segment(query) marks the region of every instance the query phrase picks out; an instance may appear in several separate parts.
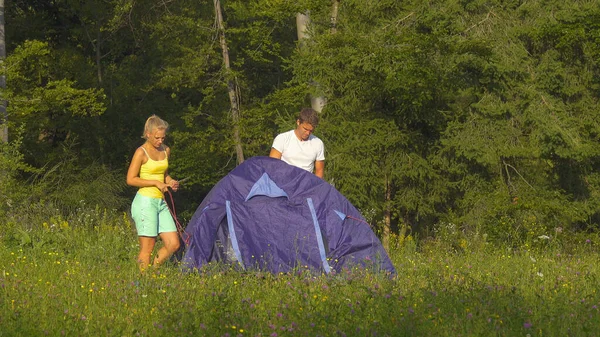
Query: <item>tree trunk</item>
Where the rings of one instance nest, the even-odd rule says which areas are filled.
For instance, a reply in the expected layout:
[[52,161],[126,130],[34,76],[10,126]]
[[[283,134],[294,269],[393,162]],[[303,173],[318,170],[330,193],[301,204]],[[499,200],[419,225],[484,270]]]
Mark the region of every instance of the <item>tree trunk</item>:
[[8,121],[7,104],[4,93],[6,88],[6,84],[5,67],[4,63],[6,56],[5,31],[4,27],[5,21],[5,15],[4,0],[0,0],[0,67],[2,67],[2,73],[0,77],[0,141],[6,143],[8,142],[8,129],[7,125]]
[[231,70],[227,43],[225,37],[224,24],[221,9],[220,0],[214,0],[217,27],[219,32],[219,38],[222,51],[225,70],[225,76],[227,81],[228,91],[231,107],[231,111],[233,123],[233,135],[238,165],[242,163],[244,160],[243,150],[239,131],[240,125],[240,115],[239,102],[237,94],[238,93],[235,77],[231,74]]
[[101,53],[102,39],[102,25],[100,22],[101,19],[97,16],[95,16],[94,19],[95,24],[91,26],[96,33],[95,40],[91,35],[87,25],[86,26],[85,20],[82,20],[82,25],[87,37],[95,52],[95,63],[97,70],[97,74],[98,86],[102,86],[102,70],[101,61],[103,57]]
[[97,33],[97,38],[95,46],[96,56],[97,76],[99,85],[103,84],[102,83],[102,75],[101,58],[102,60],[101,51],[101,30],[99,27]]
[[340,0],[332,0],[332,4],[331,21],[331,25],[330,32],[334,35],[337,31],[337,25],[338,15]]
[[308,34],[308,27],[310,23],[310,18],[308,12],[306,13],[297,13],[296,17],[297,31],[297,35],[299,43],[301,48],[305,46],[304,45],[305,39],[309,39],[310,38]]
[[[299,44],[299,48],[302,49],[306,47],[307,41],[311,39],[308,29],[310,22],[310,18],[309,11],[305,13],[297,13],[296,17],[297,29],[297,33]],[[313,95],[311,97],[311,106],[316,112],[321,112],[326,104],[326,98],[321,95],[317,96]],[[319,92],[319,84],[313,82],[312,84]]]

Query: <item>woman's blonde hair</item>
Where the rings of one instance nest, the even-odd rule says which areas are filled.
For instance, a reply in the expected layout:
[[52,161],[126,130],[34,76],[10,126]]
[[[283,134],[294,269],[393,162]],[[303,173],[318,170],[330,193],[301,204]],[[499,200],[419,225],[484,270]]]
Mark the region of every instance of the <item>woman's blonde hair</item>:
[[151,133],[154,129],[164,130],[168,130],[169,124],[156,115],[151,115],[146,121],[142,138],[147,139],[147,134]]

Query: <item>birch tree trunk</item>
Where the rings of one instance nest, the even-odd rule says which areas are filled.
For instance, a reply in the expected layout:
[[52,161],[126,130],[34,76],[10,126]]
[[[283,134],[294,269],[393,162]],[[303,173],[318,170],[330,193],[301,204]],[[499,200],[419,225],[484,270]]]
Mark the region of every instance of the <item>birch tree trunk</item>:
[[297,13],[296,17],[297,31],[297,35],[299,43],[300,48],[304,48],[304,45],[306,40],[304,39],[309,39],[308,31],[308,27],[310,23],[310,18],[308,14],[309,13]]
[[228,91],[231,107],[231,111],[233,123],[233,134],[238,166],[244,161],[243,149],[242,147],[239,129],[240,127],[240,115],[239,102],[237,94],[238,90],[236,85],[235,78],[231,73],[229,54],[225,35],[223,19],[221,9],[220,0],[213,0],[216,14],[216,22],[219,34],[220,45],[222,50],[225,72],[225,76],[227,83]]
[[0,66],[2,69],[2,73],[0,77],[0,141],[7,143],[8,141],[8,129],[7,125],[8,121],[7,107],[7,103],[4,97],[5,97],[4,92],[6,88],[6,78],[4,69],[5,67],[6,50],[5,35],[5,15],[4,0],[0,0]]
[[332,4],[331,21],[331,25],[330,32],[334,35],[337,31],[337,23],[339,8],[340,0],[332,0]]
[[[300,49],[306,48],[307,41],[311,39],[308,29],[310,22],[310,16],[308,12],[304,13],[297,13],[296,17],[297,29],[297,33],[299,44]],[[311,106],[316,112],[321,112],[326,104],[326,100],[324,96],[320,95],[316,96],[312,95],[311,98]],[[317,83],[312,83],[312,85],[316,87],[318,92],[319,84]]]

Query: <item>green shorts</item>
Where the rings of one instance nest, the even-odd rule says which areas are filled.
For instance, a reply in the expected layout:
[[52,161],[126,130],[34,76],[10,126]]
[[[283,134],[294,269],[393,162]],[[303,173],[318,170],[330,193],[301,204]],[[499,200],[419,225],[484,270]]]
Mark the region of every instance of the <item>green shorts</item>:
[[141,195],[137,193],[132,203],[131,210],[132,217],[135,222],[138,235],[139,236],[157,237],[159,233],[168,232],[176,232],[177,230],[174,221],[166,203],[163,198],[154,198]]

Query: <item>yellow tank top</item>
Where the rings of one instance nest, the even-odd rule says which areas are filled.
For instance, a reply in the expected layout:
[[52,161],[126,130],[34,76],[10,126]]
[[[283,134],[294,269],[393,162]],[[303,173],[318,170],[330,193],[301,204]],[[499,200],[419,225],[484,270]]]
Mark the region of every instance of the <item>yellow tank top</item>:
[[[168,168],[168,158],[165,150],[165,159],[158,161],[152,160],[146,151],[143,147],[141,147],[144,151],[148,158],[147,162],[141,165],[140,170],[140,178],[146,180],[155,180],[159,181],[164,182],[165,174]],[[151,186],[153,187],[143,187],[138,190],[138,193],[145,196],[155,198],[163,198],[163,194],[157,187]]]

